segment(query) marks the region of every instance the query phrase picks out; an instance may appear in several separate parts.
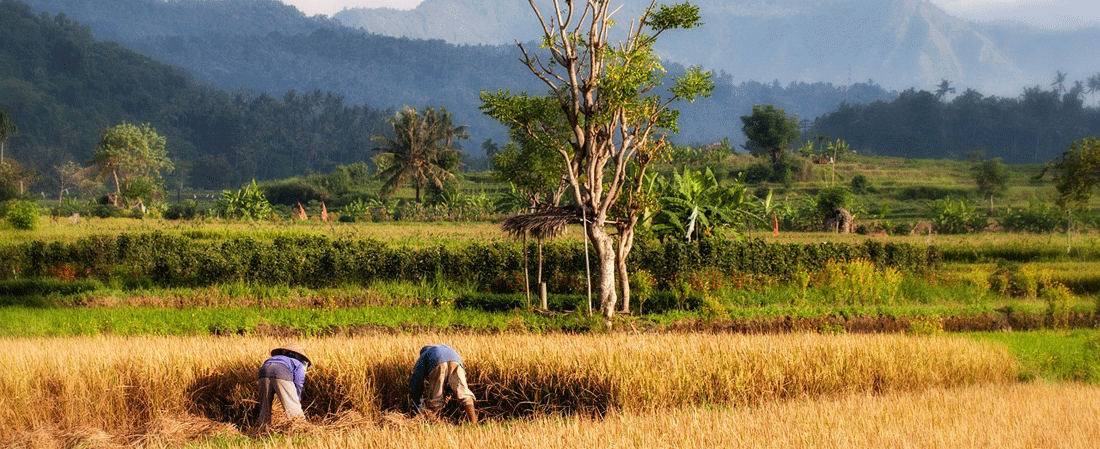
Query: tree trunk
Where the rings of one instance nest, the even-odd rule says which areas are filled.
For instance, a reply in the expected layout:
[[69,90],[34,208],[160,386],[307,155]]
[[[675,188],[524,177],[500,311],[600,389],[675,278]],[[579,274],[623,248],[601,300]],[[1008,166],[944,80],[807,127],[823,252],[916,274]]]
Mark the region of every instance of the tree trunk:
[[548,302],[546,292],[546,286],[543,280],[543,244],[541,238],[537,238],[538,252],[537,275],[537,285],[539,285],[540,291],[540,305],[542,310],[548,311]]
[[530,310],[531,301],[530,288],[528,254],[527,236],[524,233],[523,240],[523,244],[522,249],[524,269],[524,291],[526,295],[526,309]]
[[586,226],[589,237],[592,242],[597,258],[596,274],[597,278],[596,286],[601,314],[607,319],[613,318],[615,314],[615,306],[617,301],[615,277],[616,265],[616,256],[613,239],[606,231],[603,224],[603,220],[596,220]]
[[619,226],[619,235],[616,258],[616,262],[622,299],[621,313],[630,313],[630,300],[631,296],[630,279],[627,264],[627,257],[632,249],[634,236],[634,230],[639,217],[632,214],[628,219],[627,223]]
[[117,173],[117,170],[112,170],[113,177],[116,184],[116,195],[113,201],[113,205],[118,208],[118,203],[121,196],[121,189]]

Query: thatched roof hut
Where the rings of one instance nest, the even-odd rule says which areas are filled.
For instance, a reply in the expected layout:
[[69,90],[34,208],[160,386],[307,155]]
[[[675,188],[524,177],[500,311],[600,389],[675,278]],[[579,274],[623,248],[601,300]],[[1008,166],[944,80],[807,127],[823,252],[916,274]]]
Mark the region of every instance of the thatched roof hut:
[[502,225],[502,230],[517,239],[528,236],[541,240],[557,237],[564,233],[567,225],[582,223],[582,218],[575,208],[551,207],[545,207],[537,211],[529,214],[521,214],[508,218]]

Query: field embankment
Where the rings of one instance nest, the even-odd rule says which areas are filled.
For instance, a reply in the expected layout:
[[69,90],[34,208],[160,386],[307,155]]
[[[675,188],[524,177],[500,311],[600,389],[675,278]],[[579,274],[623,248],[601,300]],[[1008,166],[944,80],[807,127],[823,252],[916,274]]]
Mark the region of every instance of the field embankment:
[[[320,426],[345,427],[340,420],[352,415],[373,427],[407,410],[407,377],[420,345],[445,342],[459,348],[467,363],[471,384],[483,414],[491,420],[552,415],[607,416],[622,412],[641,413],[696,407],[742,407],[809,398],[843,397],[853,394],[886,394],[971,385],[1009,384],[1018,380],[1018,362],[1001,346],[957,338],[889,335],[841,335],[798,334],[780,336],[710,335],[543,335],[511,335],[385,336],[315,339],[303,341],[316,365],[310,373],[304,398],[307,414]],[[255,370],[270,348],[282,342],[266,338],[87,337],[2,340],[7,350],[0,354],[0,365],[12,368],[6,377],[0,378],[0,397],[5,398],[0,417],[0,442],[18,440],[34,434],[99,434],[112,441],[132,441],[157,430],[164,422],[203,422],[208,427],[248,433],[256,404],[253,398]]]

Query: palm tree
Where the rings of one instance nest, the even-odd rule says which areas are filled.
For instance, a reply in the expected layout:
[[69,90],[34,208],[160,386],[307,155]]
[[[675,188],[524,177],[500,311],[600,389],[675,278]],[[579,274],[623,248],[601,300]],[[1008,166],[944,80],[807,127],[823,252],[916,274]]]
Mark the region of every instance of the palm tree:
[[1093,95],[1095,101],[1096,92],[1100,92],[1100,73],[1099,73],[1088,78],[1087,83],[1088,93]]
[[383,141],[383,146],[374,149],[380,152],[375,159],[378,169],[377,178],[384,180],[380,195],[384,200],[406,183],[412,181],[416,191],[416,201],[421,203],[421,190],[430,183],[441,189],[445,180],[455,178],[451,171],[458,167],[460,160],[458,149],[452,148],[455,139],[468,137],[465,126],[455,127],[452,123],[452,116],[447,110],[442,108],[438,111],[429,107],[422,113],[411,107],[405,107],[388,120],[393,128],[395,137],[376,136],[372,139]]
[[1055,92],[1057,92],[1060,94],[1066,92],[1065,84],[1068,74],[1059,70],[1056,74],[1055,80],[1051,84],[1051,86]]
[[935,94],[936,99],[941,101],[945,100],[947,94],[953,94],[957,91],[953,86],[952,88],[949,80],[943,79],[941,83],[937,87]]
[[0,164],[3,164],[4,160],[4,146],[7,140],[13,135],[18,132],[18,128],[11,119],[10,116],[6,110],[2,110],[0,113]]

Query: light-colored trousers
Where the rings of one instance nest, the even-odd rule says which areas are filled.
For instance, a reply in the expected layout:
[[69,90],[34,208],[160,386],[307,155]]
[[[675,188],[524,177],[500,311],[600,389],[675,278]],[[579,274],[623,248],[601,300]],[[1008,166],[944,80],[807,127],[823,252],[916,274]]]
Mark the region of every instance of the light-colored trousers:
[[291,381],[272,378],[259,378],[257,382],[257,388],[260,406],[259,425],[262,426],[270,424],[274,397],[278,397],[288,418],[292,420],[298,419],[305,420],[305,418],[295,384]]
[[439,412],[445,404],[444,391],[444,386],[449,385],[455,394],[455,398],[464,405],[473,404],[475,400],[474,395],[468,387],[465,370],[459,362],[451,361],[440,364],[430,372],[427,379],[428,383],[426,391],[425,407],[434,412]]

